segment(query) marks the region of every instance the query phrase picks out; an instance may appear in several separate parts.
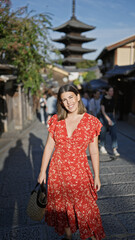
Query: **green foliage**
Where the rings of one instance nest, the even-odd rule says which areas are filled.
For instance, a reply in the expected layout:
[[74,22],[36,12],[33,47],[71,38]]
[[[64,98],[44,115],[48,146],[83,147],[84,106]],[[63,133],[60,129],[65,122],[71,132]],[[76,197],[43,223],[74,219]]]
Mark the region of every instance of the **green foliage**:
[[79,79],[77,79],[73,81],[74,85],[78,86],[80,83]]
[[85,60],[85,58],[82,62],[78,62],[76,65],[77,68],[90,68],[97,65],[96,61],[94,60]]
[[96,75],[94,71],[90,71],[86,73],[83,73],[83,78],[85,82],[88,82],[94,79],[96,79]]
[[56,64],[62,65],[62,59],[61,54],[59,50],[55,48],[53,51],[55,54],[56,60],[54,61],[58,63]]
[[48,30],[51,28],[51,20],[50,15],[44,14],[39,14],[33,15],[33,11],[29,12],[27,7],[23,7],[16,11],[11,11],[11,3],[7,0],[0,0],[0,61],[3,63],[13,64],[13,65],[17,66],[18,72],[18,82],[23,82],[25,90],[31,89],[31,93],[34,94],[39,90],[41,82],[43,82],[40,72],[40,68],[45,67],[45,62],[51,61],[49,56],[49,52],[52,46],[51,47]]

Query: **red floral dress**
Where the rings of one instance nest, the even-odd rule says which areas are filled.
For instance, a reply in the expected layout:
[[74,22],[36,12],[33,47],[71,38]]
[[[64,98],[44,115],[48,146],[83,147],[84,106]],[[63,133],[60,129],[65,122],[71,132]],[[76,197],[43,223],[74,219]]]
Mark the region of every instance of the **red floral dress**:
[[50,120],[48,129],[51,135],[55,142],[55,150],[52,157],[49,168],[48,185],[48,203],[46,209],[45,217],[45,221],[51,226],[55,227],[56,232],[60,235],[64,234],[64,229],[70,227],[72,233],[76,232],[79,227],[80,236],[82,240],[86,239],[91,236],[95,236],[97,240],[100,240],[105,237],[104,231],[102,226],[100,214],[96,202],[97,198],[97,194],[94,188],[94,183],[93,178],[88,162],[86,151],[88,144],[93,141],[93,138],[98,135],[99,135],[102,125],[98,119],[91,115],[84,113],[84,114],[76,129],[74,131],[71,137],[68,137],[65,120],[57,121],[57,115],[54,115]]

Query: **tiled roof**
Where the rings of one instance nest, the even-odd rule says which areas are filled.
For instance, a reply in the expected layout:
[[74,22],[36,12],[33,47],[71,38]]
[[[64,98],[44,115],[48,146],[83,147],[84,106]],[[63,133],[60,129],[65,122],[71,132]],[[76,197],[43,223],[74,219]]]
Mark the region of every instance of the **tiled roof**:
[[80,58],[76,58],[68,57],[70,58],[66,58],[62,59],[63,64],[64,63],[69,62],[74,63],[79,62],[81,62],[85,59]]
[[74,40],[80,42],[88,42],[96,40],[96,38],[88,38],[82,35],[80,36],[75,36],[67,34],[67,35],[64,36],[58,39],[54,39],[53,41],[58,42],[65,42],[67,40]]
[[97,60],[101,58],[107,53],[118,48],[123,46],[132,42],[135,42],[135,35],[134,35],[130,37],[118,42],[111,45],[109,45],[103,49],[99,55],[96,59]]
[[103,77],[106,78],[111,78],[117,76],[127,76],[132,73],[135,72],[135,64],[131,65],[119,66],[115,65],[117,66],[114,66],[114,68],[106,72],[105,76]]
[[63,24],[57,27],[53,28],[54,31],[65,32],[67,32],[69,28],[74,28],[80,30],[80,32],[82,32],[92,30],[96,27],[89,25],[88,25],[80,21],[75,17],[71,17],[71,19]]
[[80,47],[72,46],[68,46],[62,49],[59,49],[59,51],[63,53],[68,51],[75,52],[85,53],[97,51],[94,49],[89,49]]

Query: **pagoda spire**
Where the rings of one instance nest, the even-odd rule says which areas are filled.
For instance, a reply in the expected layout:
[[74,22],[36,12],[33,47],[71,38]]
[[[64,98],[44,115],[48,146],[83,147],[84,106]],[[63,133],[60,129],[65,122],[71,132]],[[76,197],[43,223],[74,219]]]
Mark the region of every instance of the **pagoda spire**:
[[75,0],[73,0],[72,7],[72,17],[75,17]]

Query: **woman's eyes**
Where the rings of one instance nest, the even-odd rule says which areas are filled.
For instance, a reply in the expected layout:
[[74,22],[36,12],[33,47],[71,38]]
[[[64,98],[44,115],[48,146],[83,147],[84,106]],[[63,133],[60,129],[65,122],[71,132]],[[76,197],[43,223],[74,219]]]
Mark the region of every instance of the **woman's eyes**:
[[[62,102],[64,102],[68,100],[68,99],[63,99]],[[69,99],[71,99],[73,98],[73,96],[69,96]]]

